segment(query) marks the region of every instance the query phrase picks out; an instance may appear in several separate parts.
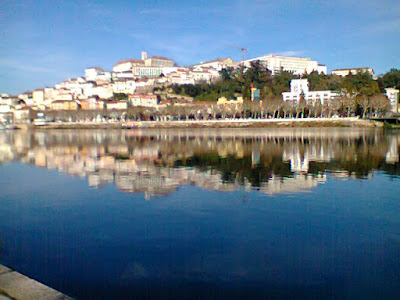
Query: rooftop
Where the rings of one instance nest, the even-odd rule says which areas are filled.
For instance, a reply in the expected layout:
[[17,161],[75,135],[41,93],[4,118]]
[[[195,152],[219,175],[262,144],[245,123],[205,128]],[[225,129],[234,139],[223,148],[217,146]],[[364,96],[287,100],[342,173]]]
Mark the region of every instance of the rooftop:
[[357,67],[353,68],[343,68],[331,70],[334,71],[341,71],[354,70],[358,70],[373,69],[370,67]]
[[121,60],[117,62],[114,66],[116,66],[120,64],[127,63],[131,62],[130,63],[144,64],[144,61],[143,60],[133,59],[123,59],[125,60]]
[[212,60],[199,63],[201,64],[196,64],[199,65],[206,64],[216,62],[224,62],[224,61],[232,58],[227,57],[221,57],[223,58],[219,58]]
[[96,66],[92,67],[85,68],[87,69],[85,70],[89,69],[94,69],[98,71],[104,72],[104,69],[100,67]]
[[152,56],[149,58],[159,59],[164,60],[168,60],[172,61],[172,60],[166,57],[160,56]]

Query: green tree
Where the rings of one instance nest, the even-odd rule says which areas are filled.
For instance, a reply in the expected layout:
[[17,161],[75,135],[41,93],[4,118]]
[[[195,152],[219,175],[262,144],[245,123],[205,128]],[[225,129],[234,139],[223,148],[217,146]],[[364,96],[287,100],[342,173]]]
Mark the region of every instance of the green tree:
[[385,88],[393,88],[400,89],[400,69],[396,69],[394,68],[382,76],[378,78],[378,82],[380,90],[383,94],[385,92]]

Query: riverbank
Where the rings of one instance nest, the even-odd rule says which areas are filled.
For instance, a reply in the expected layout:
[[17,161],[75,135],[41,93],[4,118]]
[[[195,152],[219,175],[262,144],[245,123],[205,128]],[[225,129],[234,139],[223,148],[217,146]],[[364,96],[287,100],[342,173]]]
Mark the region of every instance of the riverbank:
[[45,285],[27,277],[11,269],[0,264],[0,299],[3,300],[36,299],[61,300],[71,300],[73,299]]
[[74,122],[68,123],[50,123],[43,126],[20,126],[20,129],[107,129],[121,129],[144,128],[273,128],[310,127],[347,127],[370,128],[383,128],[383,123],[375,121],[356,118],[316,118],[294,119],[249,119],[205,120],[175,121],[146,121],[124,122],[98,123],[92,122],[78,123]]

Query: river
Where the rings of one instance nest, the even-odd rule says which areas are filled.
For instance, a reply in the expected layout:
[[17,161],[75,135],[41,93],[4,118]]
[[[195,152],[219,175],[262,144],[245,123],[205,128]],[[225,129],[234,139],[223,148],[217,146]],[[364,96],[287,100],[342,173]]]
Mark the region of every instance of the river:
[[337,128],[315,128],[247,129],[180,129],[0,131],[0,263],[77,299],[313,299],[400,299],[400,170],[399,157],[400,133],[369,129]]

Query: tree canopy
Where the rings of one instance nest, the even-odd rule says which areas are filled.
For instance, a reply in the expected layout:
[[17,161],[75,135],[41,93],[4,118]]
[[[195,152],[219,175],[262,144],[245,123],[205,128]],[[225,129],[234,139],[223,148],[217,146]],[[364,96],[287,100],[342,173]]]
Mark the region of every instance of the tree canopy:
[[311,91],[322,90],[340,91],[352,95],[365,95],[369,97],[377,94],[384,93],[384,89],[388,87],[393,87],[400,88],[400,70],[396,69],[391,70],[376,80],[368,73],[351,74],[345,77],[331,74],[320,74],[315,71],[299,76],[287,71],[282,70],[272,76],[272,72],[265,67],[260,61],[253,61],[249,67],[243,67],[236,69],[231,67],[225,68],[220,71],[220,79],[210,83],[205,83],[178,85],[171,85],[174,93],[193,97],[197,101],[215,101],[220,97],[233,98],[240,93],[247,100],[251,98],[250,93],[251,85],[260,90],[260,95],[262,99],[281,97],[282,92],[286,92],[290,90],[290,80],[300,78],[308,79]]

